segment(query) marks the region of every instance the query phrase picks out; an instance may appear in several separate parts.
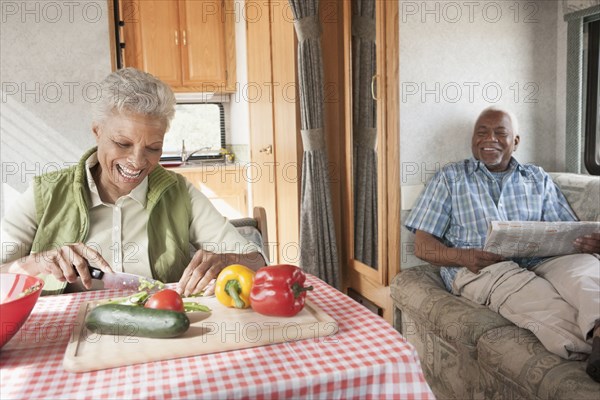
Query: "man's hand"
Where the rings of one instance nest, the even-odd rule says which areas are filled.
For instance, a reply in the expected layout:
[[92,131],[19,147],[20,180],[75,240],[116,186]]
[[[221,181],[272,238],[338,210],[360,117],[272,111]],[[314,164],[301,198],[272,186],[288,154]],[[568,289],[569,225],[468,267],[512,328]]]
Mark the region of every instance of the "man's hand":
[[72,283],[76,281],[79,275],[84,286],[90,290],[92,283],[92,279],[88,268],[88,264],[92,264],[108,274],[113,272],[110,266],[96,250],[82,243],[74,243],[62,246],[58,249],[32,254],[12,265],[9,269],[10,272],[23,273],[35,276],[39,274],[51,274],[58,280],[62,282],[66,281]]
[[580,252],[585,253],[600,253],[600,233],[593,233],[593,234],[580,237],[575,240],[574,245]]
[[448,266],[465,267],[474,273],[478,273],[480,269],[504,260],[500,255],[478,249],[467,249],[451,248],[446,246],[435,237],[427,232],[417,230],[415,236],[415,255],[420,258],[434,265],[443,266]]
[[198,250],[184,271],[182,276],[178,284],[177,291],[185,297],[201,292],[203,289],[205,295],[210,295],[214,294],[214,281],[222,270],[229,265],[234,264],[241,264],[255,270],[265,265],[263,257],[259,253],[239,254],[228,253],[222,254],[218,254],[203,250]]
[[479,273],[480,270],[490,265],[503,261],[503,257],[494,253],[489,252],[477,249],[455,249],[459,255],[459,260],[458,265],[466,267],[470,271],[475,274]]

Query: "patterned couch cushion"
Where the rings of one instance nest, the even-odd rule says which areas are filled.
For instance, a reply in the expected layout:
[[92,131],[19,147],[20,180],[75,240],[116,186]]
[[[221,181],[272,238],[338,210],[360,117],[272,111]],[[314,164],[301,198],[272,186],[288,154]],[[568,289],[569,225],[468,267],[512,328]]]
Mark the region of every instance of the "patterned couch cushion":
[[600,385],[589,378],[585,372],[586,361],[567,361],[552,353],[548,352],[531,332],[512,325],[503,327],[490,331],[481,337],[477,344],[478,361],[484,373],[480,379],[488,380],[488,384],[483,386],[490,386],[489,382],[503,382],[503,387],[498,389],[507,393],[531,393],[542,399],[600,399]]
[[402,304],[402,311],[410,313],[415,316],[419,322],[425,326],[429,325],[428,329],[434,329],[436,334],[453,343],[460,343],[467,346],[475,347],[480,337],[490,330],[508,326],[513,324],[498,314],[491,311],[486,307],[474,303],[461,297],[452,295],[446,291],[439,274],[439,268],[429,265],[425,265],[404,271],[391,282],[391,296],[398,304]]
[[596,177],[569,173],[550,173],[554,182],[558,185],[576,214],[581,221],[600,221],[600,177]]

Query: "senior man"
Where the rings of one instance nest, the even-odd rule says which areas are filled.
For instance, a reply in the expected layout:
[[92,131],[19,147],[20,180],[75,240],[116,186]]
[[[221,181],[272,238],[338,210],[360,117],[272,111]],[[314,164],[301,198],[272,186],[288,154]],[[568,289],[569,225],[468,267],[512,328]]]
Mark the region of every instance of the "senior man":
[[575,245],[581,253],[550,258],[524,258],[505,260],[502,256],[482,250],[489,224],[493,221],[577,221],[576,217],[564,196],[542,168],[531,164],[521,164],[512,156],[520,142],[517,120],[511,112],[491,107],[483,110],[476,121],[472,138],[472,158],[447,165],[429,181],[407,220],[406,227],[415,233],[415,252],[418,257],[441,268],[440,273],[448,291],[488,307],[521,327],[531,330],[548,350],[566,359],[577,360],[588,358],[587,373],[600,383],[600,261],[593,253],[600,253],[600,233],[577,238]]

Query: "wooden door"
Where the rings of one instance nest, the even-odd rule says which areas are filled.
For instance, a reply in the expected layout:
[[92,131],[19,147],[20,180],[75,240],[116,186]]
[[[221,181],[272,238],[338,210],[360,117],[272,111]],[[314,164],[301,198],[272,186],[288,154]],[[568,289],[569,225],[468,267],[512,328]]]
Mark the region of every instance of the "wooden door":
[[294,31],[293,23],[287,14],[281,13],[289,4],[284,0],[257,1],[247,0],[245,4],[253,13],[248,15],[247,23],[248,63],[248,86],[241,91],[249,103],[251,142],[252,197],[254,206],[262,206],[266,208],[269,234],[271,261],[277,263],[299,264],[299,213],[301,158],[301,145],[299,141],[299,121],[296,97],[296,77]]
[[179,29],[179,15],[177,2],[170,0],[142,0],[137,2],[137,8],[139,12],[139,20],[144,22],[139,24],[139,42],[142,65],[137,67],[154,75],[168,84],[174,86],[181,85],[182,78],[181,70],[180,44],[182,39]]
[[288,4],[287,0],[271,0],[271,33],[273,84],[273,118],[275,150],[274,176],[277,200],[278,222],[278,254],[280,263],[298,264],[300,257],[299,235],[301,170],[302,148],[300,136],[299,97],[297,91],[296,70],[296,48],[294,28],[293,23],[285,11]]
[[400,258],[400,225],[399,166],[398,69],[398,3],[373,0],[376,8],[375,14],[376,72],[371,81],[371,93],[364,93],[376,99],[377,113],[376,141],[377,177],[377,263],[368,265],[355,257],[354,213],[355,209],[354,194],[361,189],[354,186],[353,173],[355,167],[354,162],[353,91],[352,46],[352,10],[350,1],[343,4],[344,41],[346,72],[344,77],[346,124],[346,160],[344,194],[344,207],[345,241],[343,262],[344,274],[343,290],[365,304],[371,304],[376,311],[391,323],[393,318],[393,309],[390,294],[389,281],[399,272]]
[[[272,58],[271,37],[269,18],[263,18],[247,22],[248,81],[253,83],[246,88],[244,94],[247,98],[249,103],[251,143],[251,184],[253,206],[260,206],[266,208],[269,238],[275,245],[269,244],[272,261],[278,262],[276,245],[278,241],[277,220],[279,214],[277,209],[275,181],[272,177],[275,160],[273,149],[275,148],[273,119],[272,84],[273,79],[271,62]],[[261,15],[269,15],[269,8],[261,1],[247,0],[245,4],[251,9],[261,10]]]
[[227,80],[225,16],[224,2],[220,0],[205,0],[201,1],[191,0],[179,0],[180,7],[182,58],[183,85],[200,87],[199,91],[212,92],[224,91]]

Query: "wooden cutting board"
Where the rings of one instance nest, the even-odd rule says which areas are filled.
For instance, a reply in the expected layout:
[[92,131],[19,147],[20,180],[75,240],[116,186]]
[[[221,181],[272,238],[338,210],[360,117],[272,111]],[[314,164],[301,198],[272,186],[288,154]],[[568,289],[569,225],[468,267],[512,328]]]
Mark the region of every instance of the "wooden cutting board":
[[190,320],[190,328],[182,336],[164,339],[106,335],[98,335],[86,329],[84,323],[86,316],[99,302],[86,302],[81,305],[65,355],[63,362],[65,370],[73,372],[82,372],[150,362],[260,346],[304,339],[323,337],[335,334],[339,330],[336,321],[307,299],[304,309],[294,317],[270,317],[259,314],[250,309],[240,310],[226,307],[220,304],[215,297],[202,298],[185,299],[185,301],[196,301],[211,308],[211,313],[199,312],[187,313]]

